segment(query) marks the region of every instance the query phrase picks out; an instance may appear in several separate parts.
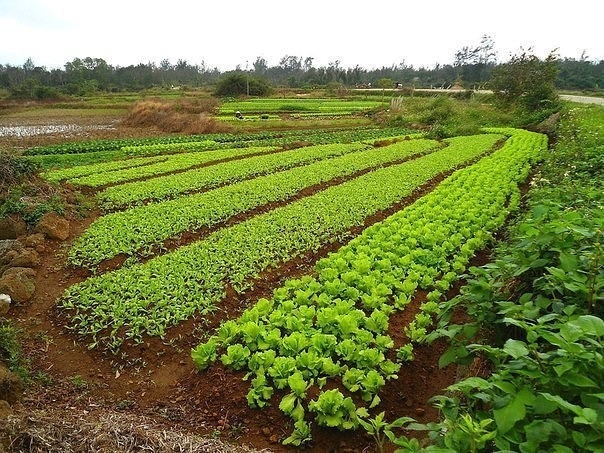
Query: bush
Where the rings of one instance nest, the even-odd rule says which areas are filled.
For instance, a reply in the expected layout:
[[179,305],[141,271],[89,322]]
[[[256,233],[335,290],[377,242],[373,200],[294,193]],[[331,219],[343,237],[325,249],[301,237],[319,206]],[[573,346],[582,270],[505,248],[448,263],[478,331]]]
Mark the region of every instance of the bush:
[[14,156],[5,152],[0,152],[0,192],[4,192],[10,186],[22,181],[24,177],[32,176],[39,168],[37,164],[30,160],[24,157]]
[[493,91],[496,99],[504,108],[520,108],[526,111],[533,111],[551,109],[558,106],[559,101],[555,88],[555,83],[558,71],[558,63],[557,56],[552,53],[543,61],[528,52],[523,52],[522,54],[513,56],[508,63],[498,66],[493,72],[492,78],[489,82],[489,86]]
[[216,96],[239,96],[243,95],[260,96],[266,96],[270,91],[270,86],[266,81],[241,73],[231,73],[221,78],[216,88],[215,93]]

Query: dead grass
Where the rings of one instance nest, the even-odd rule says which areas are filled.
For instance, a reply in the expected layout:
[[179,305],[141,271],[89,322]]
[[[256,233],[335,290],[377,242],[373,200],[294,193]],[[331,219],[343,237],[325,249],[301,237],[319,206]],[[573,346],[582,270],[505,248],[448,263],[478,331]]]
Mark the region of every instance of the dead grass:
[[195,435],[161,427],[148,418],[116,412],[100,411],[96,414],[85,411],[65,410],[53,410],[49,412],[41,410],[35,410],[27,413],[11,415],[0,421],[0,435],[3,441],[0,445],[0,451],[18,452],[29,453],[68,453],[85,452],[92,453],[135,452],[182,453],[186,452],[213,453],[268,453],[267,450],[255,450],[245,446],[229,444],[219,439]]
[[174,102],[156,99],[152,100],[144,100],[136,102],[122,122],[122,125],[138,127],[155,127],[163,132],[173,133],[198,134],[224,132],[229,132],[232,128],[222,122],[217,121],[213,116],[216,112],[218,107],[218,101],[212,98],[184,98]]

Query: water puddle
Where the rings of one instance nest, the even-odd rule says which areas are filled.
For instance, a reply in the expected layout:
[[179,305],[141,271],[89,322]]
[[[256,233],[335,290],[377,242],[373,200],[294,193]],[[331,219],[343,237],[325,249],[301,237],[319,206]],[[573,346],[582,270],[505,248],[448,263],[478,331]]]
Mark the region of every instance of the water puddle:
[[89,125],[83,126],[72,124],[57,124],[53,125],[35,125],[5,126],[0,126],[0,137],[30,137],[38,135],[55,134],[60,134],[66,136],[77,135],[94,130],[110,130],[115,129],[115,126],[110,124],[98,125]]

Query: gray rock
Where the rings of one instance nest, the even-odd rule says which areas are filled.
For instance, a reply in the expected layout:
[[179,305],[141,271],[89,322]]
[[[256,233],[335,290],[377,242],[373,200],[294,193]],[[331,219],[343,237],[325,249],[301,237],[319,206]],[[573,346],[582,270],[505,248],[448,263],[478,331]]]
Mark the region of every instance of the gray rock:
[[6,239],[4,240],[0,240],[0,257],[1,257],[6,253],[11,250],[17,250],[21,248],[22,247],[18,240],[10,239]]

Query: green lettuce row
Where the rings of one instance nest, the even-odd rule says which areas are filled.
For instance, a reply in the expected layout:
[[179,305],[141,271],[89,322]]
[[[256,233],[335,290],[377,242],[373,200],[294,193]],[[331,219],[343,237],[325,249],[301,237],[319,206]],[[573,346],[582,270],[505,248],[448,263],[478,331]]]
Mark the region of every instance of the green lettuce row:
[[[124,211],[108,214],[96,220],[74,243],[69,254],[69,261],[74,265],[90,267],[121,253],[129,255],[147,250],[151,253],[153,247],[161,244],[165,240],[186,232],[212,226],[235,215],[269,203],[286,200],[304,188],[373,167],[377,167],[439,146],[437,141],[421,139],[403,141],[389,146],[356,152],[233,184],[202,193],[182,197],[172,200],[135,207]],[[492,143],[501,136],[495,135],[476,136],[476,140]],[[465,141],[452,142],[465,147]]]
[[[268,404],[275,389],[291,390],[279,403],[279,408],[294,420],[295,431],[286,443],[308,440],[305,412],[314,412],[317,423],[342,429],[356,428],[359,415],[367,417],[366,407],[358,408],[340,392],[332,390],[319,392],[317,400],[307,401],[304,393],[314,382],[321,388],[328,378],[337,378],[350,393],[358,393],[369,408],[379,405],[379,391],[388,379],[395,378],[400,366],[385,359],[385,354],[394,346],[388,332],[389,315],[396,309],[402,309],[409,303],[417,288],[432,290],[410,328],[405,331],[411,341],[421,340],[430,321],[430,315],[438,311],[437,301],[465,269],[470,259],[504,223],[510,211],[517,208],[520,198],[519,183],[526,179],[532,164],[538,160],[548,146],[546,136],[525,131],[491,130],[512,135],[501,149],[472,166],[454,173],[432,192],[409,207],[366,229],[360,236],[316,264],[316,277],[308,275],[298,279],[290,279],[274,291],[272,299],[261,299],[237,319],[224,322],[209,340],[192,350],[192,357],[199,369],[205,369],[219,357],[225,365],[248,372],[247,377],[254,376],[247,400],[251,407],[263,407]],[[399,349],[399,359],[412,360],[412,346]],[[347,408],[343,413],[329,412],[326,401]]]
[[[408,133],[405,128],[390,128],[386,129],[370,128],[356,128],[353,130],[349,129],[324,131],[320,130],[307,131],[309,130],[264,132],[251,134],[210,134],[206,136],[191,136],[186,138],[190,141],[211,140],[218,142],[211,149],[220,149],[255,146],[284,146],[297,141],[304,141],[315,145],[333,143],[348,143],[356,141],[367,141],[379,139],[384,136],[400,136]],[[162,146],[158,149],[150,145],[153,141],[131,140],[128,143],[124,142],[121,147],[110,150],[98,150],[91,152],[66,153],[67,151],[56,150],[57,154],[43,154],[27,156],[30,160],[34,161],[44,169],[55,168],[60,168],[126,159],[130,157],[147,156],[153,156],[173,153],[178,147],[173,145],[168,149]],[[169,137],[161,137],[155,139],[162,143]],[[183,143],[176,139],[172,141],[166,141],[166,143]],[[61,149],[78,144],[73,144],[61,145]]]
[[235,101],[223,103],[219,110],[219,114],[233,114],[237,111],[245,113],[296,112],[315,111],[340,113],[349,113],[374,108],[383,105],[383,102],[375,101],[366,101],[352,100],[352,101],[328,99],[261,99],[257,100]]
[[71,312],[71,327],[79,333],[93,337],[92,347],[99,342],[117,351],[126,337],[140,343],[143,334],[163,336],[167,328],[191,317],[197,312],[202,314],[212,309],[225,295],[225,283],[229,283],[236,291],[241,292],[253,285],[253,281],[263,271],[309,251],[316,251],[324,244],[346,237],[350,228],[363,224],[367,217],[400,201],[420,185],[440,174],[487,151],[495,139],[480,142],[474,138],[458,137],[451,142],[466,142],[466,146],[451,146],[406,163],[376,170],[293,203],[216,232],[203,240],[151,260],[146,263],[125,268],[86,280],[67,289],[59,303],[62,308]]
[[224,183],[237,181],[262,174],[353,152],[368,147],[364,144],[354,143],[352,144],[336,144],[312,146],[239,160],[227,162],[209,167],[191,170],[176,174],[161,176],[148,180],[128,183],[108,188],[96,194],[104,210],[124,207],[131,204],[141,204],[148,199],[158,201],[176,197],[191,191],[210,188]]
[[68,168],[52,170],[41,173],[40,176],[50,182],[57,182],[89,175],[108,172],[152,164],[165,161],[170,157],[168,156],[155,156],[151,157],[141,157],[102,163],[79,165]]
[[125,146],[120,149],[125,153],[130,153],[134,152],[139,153],[164,152],[185,151],[189,152],[213,149],[217,146],[217,142],[210,140],[202,140],[204,141],[199,141],[179,143],[175,144],[171,143],[165,143],[142,145]]
[[244,157],[251,154],[269,153],[276,150],[274,147],[250,147],[248,148],[237,148],[169,155],[167,159],[161,162],[153,163],[146,165],[93,174],[85,176],[69,179],[69,183],[79,186],[97,187],[106,185],[126,182],[141,178],[158,176],[176,171],[189,169],[194,166],[230,158],[240,157]]

